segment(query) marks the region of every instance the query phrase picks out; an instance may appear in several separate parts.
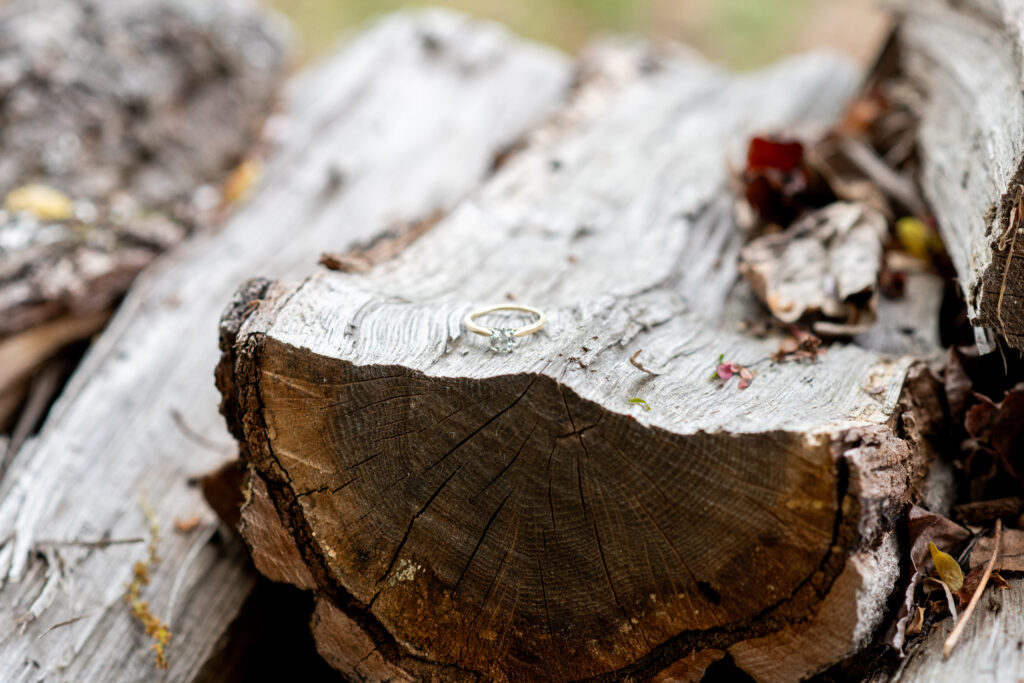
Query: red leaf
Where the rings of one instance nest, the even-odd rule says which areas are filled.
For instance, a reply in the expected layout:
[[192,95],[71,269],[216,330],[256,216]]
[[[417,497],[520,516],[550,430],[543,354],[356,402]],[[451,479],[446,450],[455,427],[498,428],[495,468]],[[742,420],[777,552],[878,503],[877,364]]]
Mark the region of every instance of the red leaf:
[[801,166],[804,156],[803,145],[798,141],[779,138],[771,139],[763,137],[753,137],[748,145],[747,164],[748,172],[770,168],[786,173],[796,170]]
[[808,208],[824,206],[836,197],[822,177],[806,162],[803,144],[795,140],[779,137],[753,137],[749,143],[747,153],[747,164],[742,174],[745,199],[764,222],[785,227]]

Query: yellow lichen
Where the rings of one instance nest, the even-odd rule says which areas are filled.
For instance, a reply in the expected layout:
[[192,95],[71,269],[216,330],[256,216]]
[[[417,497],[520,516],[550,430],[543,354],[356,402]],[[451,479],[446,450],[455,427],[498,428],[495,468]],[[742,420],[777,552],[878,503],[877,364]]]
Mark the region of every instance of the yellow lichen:
[[157,668],[166,669],[169,664],[165,653],[172,635],[168,625],[152,613],[147,602],[141,599],[141,588],[150,582],[150,572],[160,560],[157,551],[159,539],[159,527],[154,513],[144,500],[139,503],[149,523],[150,533],[150,540],[145,561],[137,561],[133,568],[133,580],[128,584],[125,599],[130,606],[132,615],[142,624],[147,635],[153,638],[154,642],[151,648],[155,654],[155,664]]

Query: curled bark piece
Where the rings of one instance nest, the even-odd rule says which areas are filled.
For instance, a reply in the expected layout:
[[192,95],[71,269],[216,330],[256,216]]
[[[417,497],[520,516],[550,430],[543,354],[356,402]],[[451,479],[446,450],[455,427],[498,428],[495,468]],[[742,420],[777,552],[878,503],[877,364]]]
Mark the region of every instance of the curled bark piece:
[[804,217],[784,232],[758,237],[741,250],[740,271],[776,318],[785,323],[793,323],[803,319],[814,319],[814,332],[833,335],[863,332],[874,323],[878,275],[881,268],[886,222],[881,212],[864,204],[837,202]]

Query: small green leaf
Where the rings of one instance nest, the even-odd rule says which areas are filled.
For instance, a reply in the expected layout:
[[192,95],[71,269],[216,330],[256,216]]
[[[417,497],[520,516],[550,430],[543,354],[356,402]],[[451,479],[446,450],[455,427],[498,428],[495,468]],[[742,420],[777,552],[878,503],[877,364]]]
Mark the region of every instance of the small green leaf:
[[955,593],[961,589],[964,583],[964,576],[961,567],[952,556],[938,549],[933,542],[929,542],[929,550],[937,571],[941,580]]
[[650,411],[651,407],[644,399],[637,397],[628,399],[630,403],[637,404],[641,405],[645,411]]

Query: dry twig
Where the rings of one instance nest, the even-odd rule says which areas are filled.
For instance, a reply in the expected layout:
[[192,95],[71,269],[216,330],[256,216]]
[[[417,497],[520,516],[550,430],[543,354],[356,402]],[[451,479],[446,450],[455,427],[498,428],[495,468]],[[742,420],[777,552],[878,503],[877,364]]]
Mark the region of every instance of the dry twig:
[[654,376],[657,376],[658,373],[652,371],[643,366],[643,365],[638,359],[638,357],[642,351],[642,349],[638,349],[629,359],[630,364],[634,367],[641,371]]
[[973,612],[983,592],[992,573],[999,551],[1001,528],[1001,520],[997,519],[995,523],[994,544],[993,551],[981,580],[961,618],[943,645],[943,657],[948,658],[953,648],[956,644],[965,626]]

